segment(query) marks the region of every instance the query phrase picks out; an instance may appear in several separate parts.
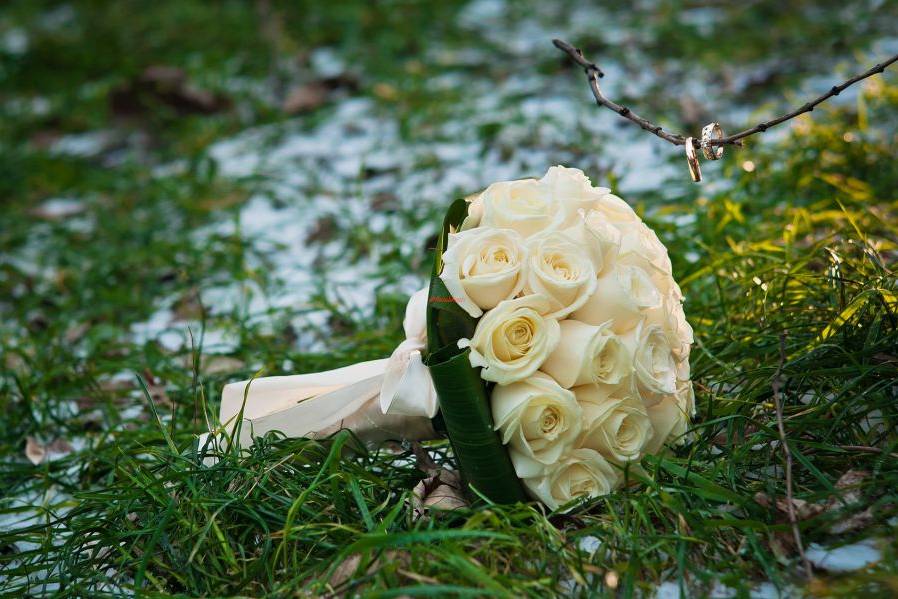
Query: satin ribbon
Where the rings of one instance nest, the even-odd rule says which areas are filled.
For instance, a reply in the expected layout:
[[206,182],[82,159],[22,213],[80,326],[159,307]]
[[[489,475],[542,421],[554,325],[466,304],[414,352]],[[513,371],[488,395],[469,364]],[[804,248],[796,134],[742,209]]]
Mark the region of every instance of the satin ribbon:
[[[415,293],[407,304],[403,326],[406,338],[387,359],[373,360],[319,373],[258,378],[226,385],[222,394],[220,421],[230,432],[240,418],[243,422],[237,440],[241,446],[249,446],[253,438],[275,429],[290,437],[324,437],[343,428],[351,429],[364,441],[377,442],[389,439],[423,440],[436,438],[430,419],[438,412],[437,397],[429,371],[422,361],[426,342],[426,312],[428,291],[424,288]],[[206,438],[200,438],[200,447],[205,444]]]

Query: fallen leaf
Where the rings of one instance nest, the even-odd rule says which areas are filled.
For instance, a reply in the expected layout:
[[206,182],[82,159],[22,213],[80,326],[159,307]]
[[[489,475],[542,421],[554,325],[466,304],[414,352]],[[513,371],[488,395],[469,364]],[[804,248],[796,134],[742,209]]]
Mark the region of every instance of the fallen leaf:
[[[839,492],[830,497],[826,501],[819,503],[808,502],[800,499],[793,499],[792,503],[797,521],[802,521],[823,514],[834,513],[851,506],[860,504],[863,498],[861,487],[869,476],[870,472],[859,470],[848,470],[836,482],[835,487]],[[829,531],[834,534],[841,534],[862,529],[872,524],[875,518],[872,505],[862,511],[853,514],[830,525]],[[769,496],[762,492],[757,492],[754,498],[759,505],[767,508],[774,507],[781,516],[779,521],[787,521],[789,512],[788,502],[785,497],[777,498],[774,503]],[[787,545],[791,542],[787,538],[782,541],[780,545]]]
[[412,442],[411,447],[416,459],[416,467],[430,477],[432,477],[438,474],[440,469],[428,451],[423,446],[420,442]]
[[151,399],[157,406],[161,405],[170,408],[174,408],[174,403],[167,394],[165,382],[155,377],[148,369],[144,369],[144,380]]
[[[797,520],[805,520],[821,513],[826,509],[825,505],[808,502],[804,500],[793,498],[792,505]],[[762,492],[757,492],[754,498],[757,504],[767,508],[775,507],[778,512],[784,515],[788,516],[789,512],[789,500],[785,497],[777,498],[773,503],[767,494]]]
[[229,100],[223,96],[196,87],[190,83],[184,70],[170,65],[154,65],[146,68],[139,76],[116,89],[109,95],[113,112],[122,116],[135,116],[151,111],[154,104],[164,104],[182,115],[199,113],[208,114],[220,111],[230,106]]
[[870,473],[866,471],[852,469],[845,472],[836,482],[835,487],[840,490],[846,490],[850,491],[841,495],[843,503],[853,503],[860,500],[861,492],[859,488],[864,482],[869,477]]
[[25,455],[30,462],[35,465],[42,463],[46,456],[46,448],[34,438],[29,436],[26,440]]
[[874,520],[873,505],[864,510],[854,514],[840,521],[835,523],[829,527],[829,531],[833,534],[842,534],[859,530],[866,528],[872,524]]
[[329,89],[327,85],[320,81],[314,81],[295,87],[289,91],[286,98],[283,103],[282,110],[289,115],[294,115],[312,111],[320,107],[327,101]]
[[136,383],[133,379],[127,378],[109,378],[99,381],[99,388],[103,391],[111,393],[119,393],[124,391],[128,391],[136,387]]
[[398,90],[393,86],[387,83],[380,82],[374,85],[373,90],[374,95],[383,100],[388,101],[395,101],[399,96]]
[[329,582],[332,587],[337,588],[346,582],[357,570],[362,557],[359,554],[355,553],[350,555],[339,564],[332,574]]
[[208,375],[226,373],[237,371],[243,369],[246,365],[244,361],[233,357],[214,355],[210,355],[203,358],[201,362],[201,369],[203,373]]
[[70,344],[73,344],[80,340],[89,331],[91,327],[90,323],[79,323],[69,328],[66,332],[64,336],[65,341]]
[[46,446],[46,451],[59,457],[67,455],[73,451],[73,448],[69,442],[62,438],[56,438],[53,442]]
[[306,237],[306,243],[326,242],[331,240],[338,228],[337,219],[332,215],[325,215],[318,218],[309,232]]
[[372,197],[369,205],[371,210],[376,211],[388,211],[395,210],[398,204],[398,199],[396,195],[390,192],[379,192]]
[[462,492],[462,485],[459,474],[455,471],[439,470],[437,473],[422,480],[413,488],[411,501],[414,511],[414,519],[427,518],[430,511],[451,511],[463,508],[469,505]]
[[195,289],[191,289],[180,296],[174,303],[171,309],[175,320],[180,320],[185,321],[193,319],[201,319],[203,315],[203,306],[200,299],[199,292]]

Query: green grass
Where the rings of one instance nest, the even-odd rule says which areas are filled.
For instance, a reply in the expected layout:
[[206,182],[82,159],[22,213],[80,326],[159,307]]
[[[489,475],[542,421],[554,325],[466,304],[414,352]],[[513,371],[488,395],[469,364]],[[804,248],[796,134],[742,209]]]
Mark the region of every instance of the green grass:
[[[407,445],[361,450],[346,432],[326,441],[266,438],[245,454],[202,467],[193,445],[225,382],[264,373],[308,372],[384,356],[399,342],[405,297],[396,283],[405,273],[427,274],[427,245],[452,197],[398,198],[370,211],[390,220],[381,234],[368,229],[368,214],[329,212],[336,224],[309,251],[335,245],[337,257],[322,252],[302,302],[251,309],[249,301],[210,303],[216,289],[229,284],[249,297],[281,294],[289,284],[278,280],[277,257],[287,250],[244,234],[241,208],[271,183],[265,176],[225,177],[209,155],[210,144],[252,126],[285,123],[279,101],[285,90],[309,77],[308,53],[325,45],[362,73],[358,83],[300,121],[308,129],[332,119],[339,96],[371,98],[384,121],[396,121],[401,139],[429,142],[435,125],[452,121],[476,131],[486,146],[514,155],[508,144],[540,149],[604,182],[624,175],[614,163],[613,126],[596,138],[581,124],[563,129],[571,137],[560,143],[517,112],[490,122],[468,102],[493,84],[534,73],[539,84],[518,93],[521,104],[555,86],[583,100],[582,121],[596,117],[580,73],[565,66],[545,35],[545,52],[518,52],[456,21],[461,5],[338,3],[323,9],[313,4],[166,2],[143,5],[83,1],[70,4],[18,3],[0,8],[0,34],[19,28],[29,34],[26,51],[0,51],[0,449],[0,592],[13,596],[105,596],[136,592],[148,596],[552,596],[650,595],[661,581],[676,581],[700,596],[721,583],[745,595],[762,580],[823,596],[885,596],[897,593],[898,439],[898,192],[898,80],[894,72],[870,82],[859,98],[814,112],[784,134],[760,136],[706,172],[710,185],[687,184],[680,154],[650,156],[647,171],[671,161],[677,177],[651,191],[624,194],[654,226],[670,251],[696,337],[692,363],[700,413],[687,443],[663,459],[647,461],[648,481],[563,514],[551,514],[534,504],[472,508],[415,522],[408,497],[422,476]],[[750,8],[718,8],[725,35],[715,53],[707,50],[710,33],[687,23],[680,2],[630,10],[628,2],[605,5],[614,27],[642,41],[635,46],[611,43],[599,27],[570,38],[630,73],[661,65],[645,95],[627,100],[675,124],[684,58],[699,66],[698,84],[759,68],[768,80],[741,90],[757,114],[770,115],[803,75],[838,76],[862,70],[879,55],[869,48],[896,9],[888,3],[875,14],[857,2],[848,30],[841,3],[753,3]],[[804,581],[786,515],[757,501],[758,492],[781,499],[785,492],[771,381],[781,366],[786,430],[794,459],[795,497],[834,507],[800,522],[805,546],[879,538],[883,559],[871,568],[840,575],[819,571]],[[107,95],[158,63],[180,66],[195,85],[228,96],[232,108],[208,114],[180,114],[152,97],[136,116],[116,114]],[[373,311],[349,310],[327,282],[328,274],[364,259],[375,264]],[[132,332],[162,307],[180,316],[171,331],[196,337],[180,349]],[[56,154],[47,140],[101,129],[116,140],[97,155]],[[27,438],[72,440],[75,452],[34,466],[23,455]],[[571,29],[570,9],[537,8],[534,2],[507,10],[509,28],[533,17]],[[849,469],[866,471],[857,502],[839,502],[835,482]],[[64,220],[34,210],[53,196],[77,198],[80,214]],[[364,171],[347,183],[346,197],[370,207]],[[443,174],[443,158],[417,155],[408,169]],[[744,107],[726,89],[713,108],[724,116]],[[472,84],[440,91],[431,82],[447,74]],[[860,513],[865,525],[839,534],[830,528]],[[433,444],[439,462],[453,460],[446,444]],[[457,57],[472,49],[490,52],[467,63]],[[601,541],[591,553],[579,548],[586,536]],[[317,189],[296,190],[298,203]],[[214,333],[232,341],[216,347]]]

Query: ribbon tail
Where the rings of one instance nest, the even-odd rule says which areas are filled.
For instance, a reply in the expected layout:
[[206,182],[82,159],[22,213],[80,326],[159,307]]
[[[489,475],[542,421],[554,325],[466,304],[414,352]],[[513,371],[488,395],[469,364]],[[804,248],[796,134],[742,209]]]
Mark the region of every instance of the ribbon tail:
[[384,375],[388,359],[381,359],[352,365],[324,372],[298,375],[266,377],[227,384],[223,390],[219,418],[223,425],[230,426],[241,413],[244,419],[253,419],[288,408],[302,401],[372,377]]
[[[388,359],[381,359],[320,373],[289,376],[267,377],[225,385],[222,397],[220,421],[227,431],[239,431],[234,440],[240,447],[248,447],[254,438],[272,431],[280,431],[288,437],[326,437],[344,428],[352,430],[363,442],[374,443],[390,439],[425,440],[436,438],[429,417],[381,412],[379,400]],[[204,446],[208,438],[201,438],[199,448]]]

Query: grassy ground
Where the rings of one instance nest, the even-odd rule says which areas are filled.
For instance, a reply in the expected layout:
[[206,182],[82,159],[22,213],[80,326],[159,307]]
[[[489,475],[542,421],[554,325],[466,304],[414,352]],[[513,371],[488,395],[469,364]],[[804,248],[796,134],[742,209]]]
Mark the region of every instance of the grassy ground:
[[[898,287],[894,270],[898,253],[898,77],[890,72],[778,134],[772,131],[707,169],[708,185],[690,185],[680,155],[592,108],[582,75],[566,66],[548,40],[561,32],[602,60],[613,92],[678,127],[720,118],[737,126],[883,58],[898,7],[889,2],[753,2],[747,7],[670,1],[553,7],[537,3],[337,3],[221,2],[19,2],[0,7],[0,196],[3,208],[0,241],[0,591],[12,596],[196,595],[541,596],[652,595],[664,581],[695,593],[749,593],[765,581],[788,592],[830,596],[898,594],[895,535],[898,512]],[[225,382],[264,373],[306,372],[387,355],[399,340],[404,299],[426,273],[430,241],[446,202],[498,178],[533,175],[558,162],[583,168],[598,182],[609,182],[644,214],[670,249],[696,339],[692,362],[700,415],[689,441],[674,455],[645,464],[654,480],[563,514],[547,514],[536,505],[474,507],[426,521],[414,521],[409,492],[422,477],[407,446],[343,456],[344,434],[325,442],[267,439],[245,456],[202,468],[192,447]],[[875,564],[842,575],[820,567],[806,580],[782,503],[786,488],[773,399],[774,382],[781,386],[803,543],[816,549],[867,539],[880,551]]]

